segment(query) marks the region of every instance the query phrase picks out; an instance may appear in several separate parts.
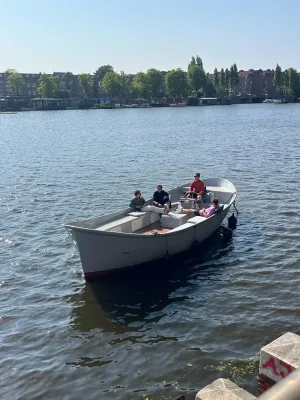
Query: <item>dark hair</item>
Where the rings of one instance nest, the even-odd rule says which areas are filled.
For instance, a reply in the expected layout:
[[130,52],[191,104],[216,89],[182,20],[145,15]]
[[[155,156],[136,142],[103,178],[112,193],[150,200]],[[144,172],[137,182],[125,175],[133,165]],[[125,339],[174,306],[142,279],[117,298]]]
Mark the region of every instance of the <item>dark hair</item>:
[[157,184],[157,189],[160,188],[162,189],[162,185],[160,183],[158,186]]
[[213,198],[212,203],[216,206],[218,206],[219,203],[217,198]]
[[140,193],[141,193],[140,190],[137,190],[134,192],[135,196]]

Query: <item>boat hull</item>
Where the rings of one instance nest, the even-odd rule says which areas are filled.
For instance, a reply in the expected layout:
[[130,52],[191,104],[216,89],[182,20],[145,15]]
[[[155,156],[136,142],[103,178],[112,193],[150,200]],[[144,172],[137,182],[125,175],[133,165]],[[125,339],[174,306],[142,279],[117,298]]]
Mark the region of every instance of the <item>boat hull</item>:
[[230,207],[228,206],[220,213],[198,224],[191,224],[186,228],[173,233],[171,232],[161,235],[120,234],[111,232],[92,231],[82,228],[67,229],[78,249],[85,278],[91,279],[111,274],[127,268],[170,257],[190,249],[195,243],[199,244],[208,239],[220,226],[223,220],[226,216]]
[[[105,216],[77,222],[65,226],[78,250],[84,275],[87,279],[91,279],[120,271],[120,270],[167,258],[188,250],[196,243],[200,244],[211,236],[220,226],[227,214],[236,197],[236,189],[230,182],[222,178],[212,178],[204,181],[216,190],[221,187],[228,192],[220,193],[218,197],[224,195],[223,199],[229,199],[223,203],[222,211],[206,219],[202,217],[200,222],[189,220],[181,226],[165,233],[151,234],[128,233],[124,232],[96,229],[100,222],[105,223],[114,219],[118,219],[125,215],[129,210],[118,211],[112,214]],[[186,189],[185,185],[172,189],[169,192],[174,200],[179,192]]]

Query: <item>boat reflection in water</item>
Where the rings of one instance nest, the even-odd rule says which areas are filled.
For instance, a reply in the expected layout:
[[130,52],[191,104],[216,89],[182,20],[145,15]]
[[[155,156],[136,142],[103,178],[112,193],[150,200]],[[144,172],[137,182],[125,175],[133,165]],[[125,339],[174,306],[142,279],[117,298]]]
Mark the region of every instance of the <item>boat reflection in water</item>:
[[[143,327],[151,322],[157,322],[166,315],[165,309],[172,303],[182,303],[189,296],[196,281],[199,287],[199,280],[204,282],[224,273],[225,262],[223,258],[232,251],[233,247],[231,231],[221,227],[211,238],[200,246],[180,255],[174,257],[169,260],[155,262],[146,266],[142,269],[136,268],[114,276],[109,276],[104,279],[87,283],[83,292],[70,296],[73,308],[72,328],[77,331],[88,332],[99,330],[104,333],[114,333],[120,335],[132,332],[140,332]],[[167,339],[156,337],[155,342]],[[188,292],[187,296],[178,292]],[[168,337],[168,341],[177,339]]]

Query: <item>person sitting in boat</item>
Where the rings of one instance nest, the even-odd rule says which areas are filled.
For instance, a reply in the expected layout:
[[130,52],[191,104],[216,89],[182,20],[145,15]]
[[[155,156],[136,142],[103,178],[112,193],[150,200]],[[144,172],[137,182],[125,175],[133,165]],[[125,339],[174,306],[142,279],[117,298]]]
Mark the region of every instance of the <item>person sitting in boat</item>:
[[157,187],[157,191],[153,193],[153,204],[154,206],[162,208],[167,206],[168,204],[170,207],[169,200],[170,202],[169,194],[165,191],[163,190],[162,185],[159,184]]
[[135,196],[130,203],[129,206],[133,211],[152,212],[158,213],[159,214],[163,214],[163,213],[167,214],[169,212],[169,208],[167,207],[163,210],[159,207],[147,205],[145,199],[143,198],[140,190],[136,190],[134,194],[135,194]]
[[204,183],[200,178],[200,174],[198,171],[194,176],[195,179],[192,181],[188,192],[185,193],[187,196],[188,197],[192,198],[197,199],[197,202],[202,203],[202,200],[205,194],[205,187]]
[[216,213],[219,207],[219,202],[217,198],[214,198],[211,203],[211,206],[206,209],[204,209],[204,208],[198,211],[196,211],[192,209],[183,209],[182,208],[181,213],[186,214],[193,214],[197,216],[209,217],[215,213]]

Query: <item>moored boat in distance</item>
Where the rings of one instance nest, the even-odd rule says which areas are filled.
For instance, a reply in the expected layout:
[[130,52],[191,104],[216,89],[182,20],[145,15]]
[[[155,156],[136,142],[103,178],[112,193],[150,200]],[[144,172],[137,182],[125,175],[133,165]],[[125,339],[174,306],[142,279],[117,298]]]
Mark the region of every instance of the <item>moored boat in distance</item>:
[[274,99],[266,99],[262,102],[265,103],[273,104],[274,103]]
[[173,107],[186,107],[187,105],[187,104],[183,102],[181,103],[172,103],[168,106]]
[[[180,203],[185,208],[192,208],[193,200],[182,201],[182,196],[189,188],[189,183],[179,186],[168,191],[171,197],[172,205],[172,211],[167,215],[161,215],[151,212],[133,212],[129,208],[106,215],[74,222],[64,225],[78,249],[85,278],[90,279],[116,272],[122,269],[169,257],[190,249],[196,243],[200,243],[209,238],[220,226],[236,198],[236,188],[231,182],[223,178],[211,178],[203,180],[208,193],[208,203],[203,206],[208,206],[213,196],[219,199],[219,207],[216,213],[208,218],[200,216],[189,215],[182,213],[178,213],[178,207]],[[146,205],[151,205],[153,200],[148,200]]]
[[262,102],[264,103],[277,104],[285,104],[288,102],[284,99],[266,99]]
[[284,99],[276,99],[275,101],[274,99],[274,104],[285,104],[288,102]]

